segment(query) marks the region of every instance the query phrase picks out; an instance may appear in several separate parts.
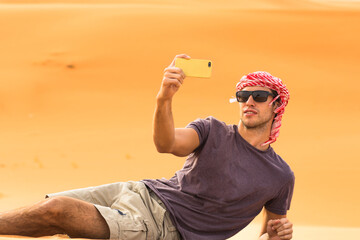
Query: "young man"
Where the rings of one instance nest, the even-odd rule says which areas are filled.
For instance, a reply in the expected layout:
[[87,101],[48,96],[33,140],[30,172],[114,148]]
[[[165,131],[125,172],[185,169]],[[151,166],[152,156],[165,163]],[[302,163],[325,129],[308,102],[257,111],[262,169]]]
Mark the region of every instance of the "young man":
[[[289,208],[294,184],[294,176],[290,168],[274,151],[269,145],[276,140],[281,124],[281,118],[289,96],[287,89],[280,80],[264,72],[257,72],[244,76],[237,85],[237,99],[240,103],[240,125],[227,125],[211,117],[194,121],[185,128],[175,128],[171,108],[172,99],[183,83],[185,76],[181,69],[174,67],[174,60],[166,70],[158,96],[154,119],[154,142],[159,152],[173,154],[177,156],[188,156],[184,167],[170,179],[145,180],[138,182],[117,183],[53,194],[49,194],[47,199],[32,206],[0,214],[0,234],[35,236],[41,236],[65,233],[72,237],[123,239],[164,239],[217,240],[229,238],[245,227],[265,207],[263,224],[260,239],[280,240],[292,238],[292,225],[286,217],[286,212]],[[176,56],[189,59],[185,54]]]

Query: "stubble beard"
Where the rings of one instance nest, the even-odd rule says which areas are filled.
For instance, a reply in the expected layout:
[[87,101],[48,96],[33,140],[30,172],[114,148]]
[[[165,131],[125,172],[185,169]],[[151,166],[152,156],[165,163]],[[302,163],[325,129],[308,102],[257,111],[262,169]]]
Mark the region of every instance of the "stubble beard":
[[257,121],[252,121],[254,122],[248,121],[248,122],[243,120],[243,118],[240,119],[241,122],[244,127],[249,130],[260,130],[258,131],[265,130],[267,128],[268,124],[272,124],[272,116],[269,116],[268,118],[262,121],[261,120]]

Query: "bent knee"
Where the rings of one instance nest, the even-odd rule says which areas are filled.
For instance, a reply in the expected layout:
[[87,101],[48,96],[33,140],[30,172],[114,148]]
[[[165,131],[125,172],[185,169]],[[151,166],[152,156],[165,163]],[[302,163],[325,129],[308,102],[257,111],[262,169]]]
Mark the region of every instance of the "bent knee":
[[44,201],[41,205],[41,210],[43,211],[43,215],[45,219],[49,221],[49,223],[51,223],[55,224],[64,218],[73,209],[74,203],[76,200],[69,197],[60,196],[56,196],[56,197],[49,198]]

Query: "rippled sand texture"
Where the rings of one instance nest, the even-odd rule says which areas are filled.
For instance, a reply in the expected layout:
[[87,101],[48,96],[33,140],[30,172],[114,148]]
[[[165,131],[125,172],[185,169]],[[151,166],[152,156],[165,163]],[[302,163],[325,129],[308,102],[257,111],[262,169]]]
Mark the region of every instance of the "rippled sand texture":
[[[296,175],[296,187],[289,217],[296,224],[297,239],[329,239],[340,234],[342,239],[348,239],[360,230],[359,210],[360,155],[357,150],[360,136],[358,94],[359,96],[360,16],[359,3],[355,1],[301,1],[289,0],[225,1],[181,1],[161,0],[111,1],[69,0],[52,5],[55,1],[0,1],[0,212],[41,200],[46,193],[113,182],[151,178],[171,177],[184,163],[184,159],[157,153],[152,142],[152,120],[156,96],[162,77],[163,70],[177,53],[186,53],[195,58],[211,59],[213,63],[213,75],[211,79],[187,78],[173,101],[173,110],[176,126],[183,127],[194,119],[211,115],[230,124],[238,124],[238,104],[229,104],[228,99],[234,95],[235,85],[240,77],[252,71],[265,70],[283,79],[292,93],[278,141],[273,147],[290,164]],[[255,239],[259,230],[259,218],[242,233],[242,239]]]

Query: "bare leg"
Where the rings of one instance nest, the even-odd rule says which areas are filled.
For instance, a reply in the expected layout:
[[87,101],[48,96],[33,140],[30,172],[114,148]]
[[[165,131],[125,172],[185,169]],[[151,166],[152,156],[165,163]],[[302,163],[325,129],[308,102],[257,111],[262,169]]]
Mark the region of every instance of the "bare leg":
[[19,235],[36,237],[53,235],[56,234],[66,234],[73,238],[93,238],[108,239],[110,236],[110,232],[107,223],[98,211],[92,204],[79,200],[67,197],[54,197],[40,202],[32,206],[3,213],[0,213],[0,235]]

